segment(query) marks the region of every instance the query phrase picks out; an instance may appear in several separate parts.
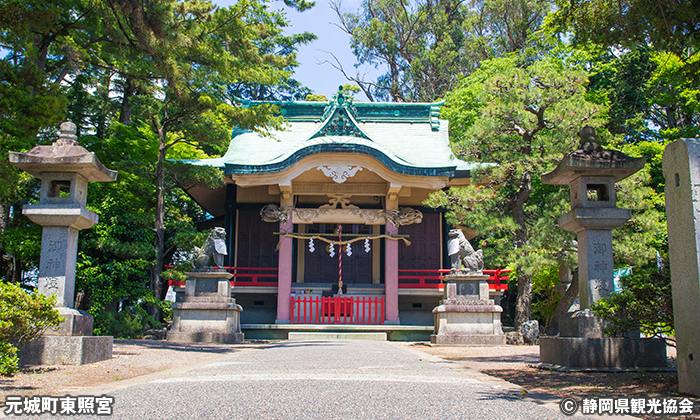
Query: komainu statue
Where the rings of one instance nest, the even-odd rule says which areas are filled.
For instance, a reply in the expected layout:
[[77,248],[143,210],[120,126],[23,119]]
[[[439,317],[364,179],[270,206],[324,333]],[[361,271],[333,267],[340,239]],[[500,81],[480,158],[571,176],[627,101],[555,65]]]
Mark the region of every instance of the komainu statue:
[[210,260],[213,256],[214,264],[215,266],[220,268],[224,266],[223,256],[228,254],[225,241],[226,237],[226,232],[224,228],[216,227],[210,233],[203,247],[199,248],[195,247],[195,258],[194,260],[195,270],[205,271],[209,265]]
[[483,268],[483,250],[475,251],[464,235],[461,229],[450,229],[448,236],[448,250],[451,260],[451,274],[481,275]]

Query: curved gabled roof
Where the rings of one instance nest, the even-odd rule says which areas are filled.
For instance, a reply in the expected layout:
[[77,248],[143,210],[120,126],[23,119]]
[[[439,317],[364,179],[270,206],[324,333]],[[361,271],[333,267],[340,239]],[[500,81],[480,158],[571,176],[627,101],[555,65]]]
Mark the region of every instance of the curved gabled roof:
[[320,153],[357,153],[372,156],[395,172],[410,175],[453,177],[468,177],[470,170],[477,166],[454,158],[449,147],[447,120],[439,120],[439,104],[415,103],[353,103],[350,95],[339,92],[328,102],[276,102],[289,126],[283,131],[274,131],[270,137],[248,131],[234,131],[227,153],[221,158],[183,161],[195,165],[204,165],[222,168],[226,175],[275,173],[285,170],[307,156]]

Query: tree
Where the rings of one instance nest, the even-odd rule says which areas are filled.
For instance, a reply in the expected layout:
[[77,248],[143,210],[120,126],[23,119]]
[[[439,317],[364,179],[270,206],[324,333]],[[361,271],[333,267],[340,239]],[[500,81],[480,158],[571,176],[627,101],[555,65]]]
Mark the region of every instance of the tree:
[[[594,89],[599,89],[598,83],[602,82],[613,105],[613,117],[625,115],[624,109],[628,110],[625,125],[647,138],[668,139],[697,136],[700,118],[697,98],[700,79],[700,6],[697,1],[662,2],[649,0],[625,0],[613,3],[605,0],[585,1],[557,1],[558,8],[549,18],[545,26],[548,31],[566,35],[576,47],[590,51],[604,58],[596,63],[600,65],[599,76],[593,76]],[[624,122],[612,118],[617,124]]]
[[484,168],[476,173],[472,185],[440,192],[431,197],[430,204],[449,207],[449,220],[477,227],[483,245],[492,247],[491,255],[498,254],[496,261],[517,266],[518,290],[515,321],[516,326],[530,319],[530,307],[532,295],[532,274],[542,265],[556,263],[556,259],[570,258],[572,237],[556,227],[556,218],[568,210],[568,195],[564,189],[541,184],[540,175],[554,168],[558,161],[578,145],[577,132],[585,125],[600,126],[604,117],[604,107],[586,99],[587,75],[568,50],[553,50],[549,57],[532,57],[513,55],[483,62],[481,68],[463,80],[455,91],[447,95],[444,114],[450,122],[452,148],[459,157],[472,161],[492,163],[498,165]]
[[[28,4],[14,0],[0,0],[3,27],[0,44],[8,52],[0,63],[3,77],[0,100],[9,102],[3,110],[9,118],[0,120],[1,134],[15,142],[14,150],[26,150],[36,144],[38,132],[42,141],[51,141],[54,126],[69,115],[81,127],[81,144],[98,155],[104,164],[120,171],[119,181],[115,185],[92,187],[88,205],[114,224],[82,234],[80,276],[84,281],[86,299],[108,307],[111,284],[118,286],[111,295],[118,300],[134,298],[135,285],[143,281],[142,272],[145,262],[154,267],[146,286],[160,299],[165,292],[160,274],[165,258],[178,236],[193,235],[192,222],[201,216],[173,189],[198,177],[221,182],[221,174],[197,170],[187,171],[166,162],[166,158],[194,157],[203,158],[224,153],[232,127],[261,130],[278,122],[273,107],[242,107],[232,95],[230,86],[256,86],[257,92],[283,90],[294,82],[289,78],[298,46],[314,38],[310,33],[287,36],[281,34],[287,23],[282,12],[269,10],[264,2],[245,0],[223,10],[206,1],[170,0],[156,2],[63,0]],[[301,11],[313,3],[289,0],[284,3]],[[105,266],[106,256],[115,257],[113,266]],[[16,123],[25,121],[26,130],[18,132]],[[21,209],[14,208],[12,221],[21,215]],[[143,240],[150,236],[151,247],[146,250]],[[20,180],[17,170],[9,166],[10,173]],[[9,244],[4,250],[18,249],[17,244]],[[4,206],[2,214],[9,215],[9,206]],[[123,282],[111,282],[121,274]]]
[[345,74],[347,79],[359,85],[370,100],[417,101],[434,101],[455,87],[460,75],[468,75],[478,67],[480,61],[523,49],[531,45],[531,36],[538,28],[550,7],[550,2],[546,0],[491,0],[466,3],[456,0],[433,0],[413,2],[409,0],[372,0],[363,3],[362,9],[357,13],[344,12],[340,1],[331,4],[338,16],[341,28],[351,36],[351,46],[358,61],[357,66],[366,64],[387,69],[385,74],[374,81],[365,80],[363,76],[349,74],[336,62],[332,64]]
[[700,46],[700,29],[697,24],[700,17],[700,8],[696,0],[685,1],[663,2],[652,0],[622,0],[615,2],[607,0],[579,1],[556,0],[557,10],[551,16],[547,26],[558,32],[568,32],[575,44],[593,43],[605,46],[619,46],[627,48],[650,44],[654,49],[671,52],[683,58],[689,51],[696,52]]

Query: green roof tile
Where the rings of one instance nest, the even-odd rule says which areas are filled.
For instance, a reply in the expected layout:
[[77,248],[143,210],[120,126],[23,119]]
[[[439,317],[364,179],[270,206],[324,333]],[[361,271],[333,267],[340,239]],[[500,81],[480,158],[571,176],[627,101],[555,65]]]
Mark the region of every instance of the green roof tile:
[[[354,103],[349,95],[338,92],[330,102],[277,102],[288,124],[286,130],[274,132],[268,137],[250,131],[234,130],[227,153],[222,158],[183,161],[195,165],[221,167],[227,175],[238,174],[271,173],[282,171],[307,156],[318,153],[359,153],[375,157],[395,172],[411,175],[465,177],[479,164],[461,161],[453,156],[449,147],[447,121],[439,119],[439,104],[419,103]],[[256,102],[249,102],[250,107]]]

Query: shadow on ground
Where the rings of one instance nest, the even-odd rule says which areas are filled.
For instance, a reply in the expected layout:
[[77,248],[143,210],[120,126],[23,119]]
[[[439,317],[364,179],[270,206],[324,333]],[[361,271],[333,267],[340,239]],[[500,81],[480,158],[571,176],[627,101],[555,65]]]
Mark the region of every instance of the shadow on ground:
[[[139,340],[119,339],[114,342],[124,345],[130,345],[147,348],[167,349],[177,351],[197,352],[222,354],[234,351],[240,345],[228,344],[196,343],[178,342],[172,342],[160,340]],[[127,355],[134,354],[124,350],[113,351],[115,355]]]

